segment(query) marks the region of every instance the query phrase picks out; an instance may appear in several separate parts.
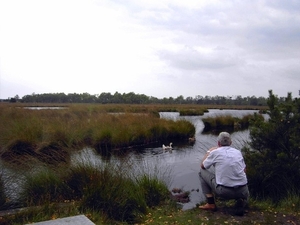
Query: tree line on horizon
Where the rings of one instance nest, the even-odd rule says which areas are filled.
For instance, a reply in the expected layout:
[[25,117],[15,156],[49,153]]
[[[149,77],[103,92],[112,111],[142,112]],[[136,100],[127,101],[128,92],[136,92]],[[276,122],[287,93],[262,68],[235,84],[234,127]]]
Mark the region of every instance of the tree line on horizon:
[[[63,93],[50,93],[36,94],[26,95],[21,98],[17,95],[13,98],[4,101],[12,102],[31,103],[88,103],[111,104],[191,104],[214,105],[240,105],[263,106],[267,106],[267,99],[269,98],[252,96],[242,97],[240,94],[234,97],[230,96],[218,96],[220,95],[212,96],[204,96],[198,95],[195,97],[187,97],[185,98],[181,95],[175,98],[171,97],[167,98],[165,97],[161,99],[152,96],[148,96],[144,94],[135,94],[134,92],[124,93],[123,94],[116,92],[112,94],[108,92],[102,92],[104,93],[92,95],[88,93],[71,93],[67,94]],[[283,101],[286,99],[280,96],[279,101]]]

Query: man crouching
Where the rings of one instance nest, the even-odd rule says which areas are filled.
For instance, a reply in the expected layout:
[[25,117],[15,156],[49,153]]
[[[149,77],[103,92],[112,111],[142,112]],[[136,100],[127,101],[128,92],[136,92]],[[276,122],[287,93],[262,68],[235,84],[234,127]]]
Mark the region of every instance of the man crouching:
[[[201,167],[200,169],[199,176],[203,194],[207,197],[207,203],[199,208],[205,210],[216,210],[216,206],[215,202],[214,195],[226,199],[235,199],[236,201],[237,215],[244,215],[244,208],[247,203],[249,196],[249,192],[247,184],[246,167],[243,156],[240,150],[234,148],[230,146],[232,142],[231,139],[230,134],[226,132],[221,132],[218,137],[218,146],[212,148],[208,150],[201,163]],[[214,173],[207,170],[213,165],[215,169]]]

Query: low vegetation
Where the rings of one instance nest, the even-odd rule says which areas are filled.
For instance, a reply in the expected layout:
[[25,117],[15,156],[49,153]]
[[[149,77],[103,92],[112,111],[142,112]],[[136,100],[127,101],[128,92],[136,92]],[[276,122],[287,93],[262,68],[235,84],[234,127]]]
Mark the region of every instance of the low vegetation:
[[78,149],[87,146],[94,148],[100,153],[109,152],[135,146],[141,146],[170,139],[185,140],[194,135],[195,131],[195,127],[189,122],[184,120],[172,121],[158,118],[158,108],[152,107],[134,107],[128,106],[119,108],[115,105],[108,107],[93,105],[71,105],[62,109],[56,110],[32,110],[21,107],[10,107],[7,105],[0,107],[0,134],[1,158],[7,161],[13,161],[21,157],[29,156],[34,157],[43,162],[51,164],[58,162],[67,162],[70,154],[70,150]]
[[211,132],[218,133],[222,131],[232,132],[235,131],[247,129],[249,128],[249,125],[252,120],[258,118],[258,117],[262,120],[264,120],[264,117],[260,114],[253,114],[255,115],[248,114],[250,115],[246,115],[241,118],[233,117],[230,115],[228,115],[212,117],[203,118],[202,121],[203,121],[205,126],[203,132]]
[[183,212],[174,201],[168,200],[163,201],[158,205],[154,207],[147,207],[146,212],[138,215],[134,222],[116,220],[111,218],[101,210],[81,207],[80,202],[68,202],[60,204],[56,203],[47,204],[42,206],[29,208],[14,214],[0,215],[0,224],[15,225],[21,225],[36,222],[50,220],[71,216],[80,215],[82,214],[86,216],[97,225],[124,225],[129,224],[144,225],[148,224],[152,225],[156,224],[161,225],[170,224],[183,225],[190,224],[195,225],[202,224],[208,225],[231,224],[236,224],[249,225],[254,224],[267,225],[271,224],[292,225],[296,225],[300,223],[300,215],[299,211],[300,197],[294,195],[282,200],[279,204],[274,204],[270,201],[264,200],[260,200],[251,199],[250,202],[249,207],[244,216],[235,216],[231,214],[232,206],[233,202],[225,202],[217,201],[218,211],[212,212],[200,211],[197,207]]
[[193,116],[204,115],[204,113],[208,112],[208,109],[201,108],[199,109],[183,109],[179,111],[181,112],[179,112],[181,116]]
[[[77,164],[70,167],[51,168],[47,167],[41,167],[37,170],[27,173],[22,183],[22,190],[18,199],[18,207],[27,207],[27,216],[21,219],[17,214],[15,218],[11,218],[10,214],[0,217],[0,224],[2,220],[11,220],[11,224],[22,224],[34,221],[33,215],[29,215],[38,207],[42,208],[46,206],[50,207],[53,206],[62,211],[65,206],[69,211],[78,212],[100,212],[107,221],[117,221],[129,223],[139,223],[150,207],[155,207],[169,198],[170,194],[166,184],[156,175],[143,174],[141,175],[134,175],[128,172],[124,165],[113,165],[113,163],[106,163],[103,165],[95,165],[91,163]],[[7,201],[4,197],[2,201]],[[5,202],[3,202],[2,206],[5,206]]]
[[[27,174],[22,183],[25,189],[20,193],[19,206],[30,207],[15,214],[1,214],[0,223],[7,224],[22,224],[68,216],[84,214],[96,224],[243,224],[300,224],[300,194],[298,186],[300,181],[299,158],[300,116],[300,101],[288,95],[284,102],[280,101],[270,90],[268,102],[268,111],[269,119],[265,120],[257,114],[250,118],[245,119],[246,123],[250,122],[250,141],[249,146],[243,149],[247,167],[247,172],[251,197],[248,210],[244,216],[240,217],[231,215],[232,202],[217,201],[219,208],[218,212],[203,212],[196,208],[183,212],[172,198],[166,184],[162,182],[160,178],[146,173],[135,175],[126,172],[126,168],[131,166],[105,164],[96,166],[92,164],[77,164],[67,168],[59,166],[52,167],[46,159],[60,162],[60,158],[52,158],[59,152],[62,158],[67,159],[64,150],[68,154],[69,149],[88,144],[94,146],[95,150],[124,148],[133,144],[138,145],[152,142],[172,135],[185,138],[195,133],[189,124],[181,121],[177,123],[158,119],[156,111],[143,108],[135,109],[138,113],[134,116],[126,111],[122,114],[109,114],[93,107],[83,110],[79,107],[65,109],[57,111],[28,111],[20,109],[6,107],[0,109],[0,131],[3,135],[0,139],[2,158],[7,160],[11,155],[18,156],[36,155],[39,162],[43,162],[46,166]],[[4,210],[9,200],[5,197],[5,192],[0,193],[0,205]],[[226,124],[233,118],[222,118],[222,124]],[[4,181],[1,176],[0,189]],[[29,129],[32,125],[36,129]],[[7,126],[3,121],[9,122]],[[39,160],[41,155],[44,160]]]

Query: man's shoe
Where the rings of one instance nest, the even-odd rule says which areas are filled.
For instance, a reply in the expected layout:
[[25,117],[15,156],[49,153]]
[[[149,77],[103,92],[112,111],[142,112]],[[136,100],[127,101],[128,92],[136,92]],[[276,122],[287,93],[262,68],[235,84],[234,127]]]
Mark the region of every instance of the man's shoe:
[[215,204],[208,204],[208,203],[202,206],[199,206],[199,209],[212,211],[216,211],[217,208]]

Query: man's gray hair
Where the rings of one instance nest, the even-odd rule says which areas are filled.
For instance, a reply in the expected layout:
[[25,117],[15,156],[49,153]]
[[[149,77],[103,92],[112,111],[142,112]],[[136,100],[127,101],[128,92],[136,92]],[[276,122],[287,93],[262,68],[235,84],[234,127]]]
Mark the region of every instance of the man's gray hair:
[[231,144],[231,137],[229,133],[227,132],[221,132],[218,137],[218,141],[221,146],[230,146]]

